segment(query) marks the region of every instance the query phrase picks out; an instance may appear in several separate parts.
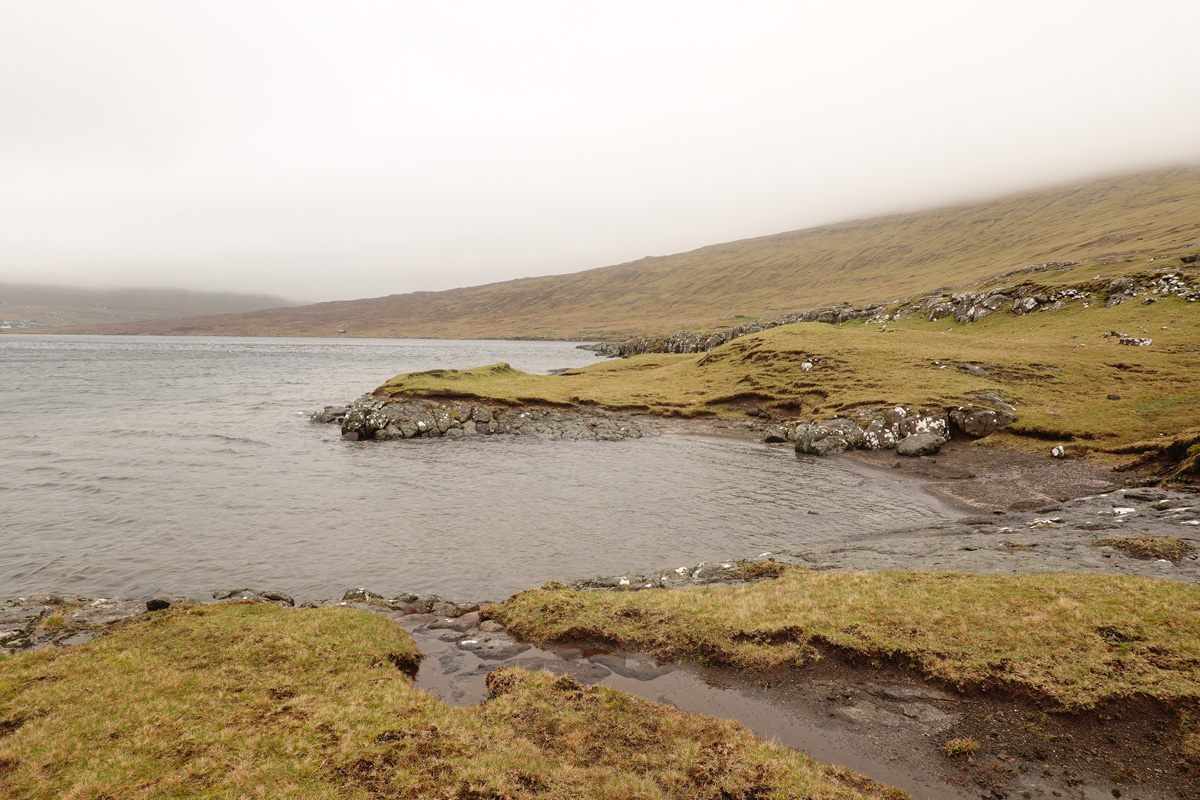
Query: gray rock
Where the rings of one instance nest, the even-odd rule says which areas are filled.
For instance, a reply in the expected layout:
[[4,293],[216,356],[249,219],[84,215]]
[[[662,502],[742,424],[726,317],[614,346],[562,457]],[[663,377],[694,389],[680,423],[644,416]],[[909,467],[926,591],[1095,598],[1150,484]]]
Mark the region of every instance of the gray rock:
[[1110,282],[1106,290],[1106,294],[1110,298],[1115,295],[1127,295],[1132,294],[1136,287],[1135,281],[1129,277],[1117,278]]
[[1036,298],[1045,296],[1039,295],[1020,298],[1013,302],[1013,312],[1019,315],[1023,315],[1034,312],[1038,309],[1040,303],[1046,302],[1048,298],[1040,300]]
[[323,410],[315,412],[310,416],[310,420],[315,423],[331,423],[336,422],[340,424],[348,412],[348,407],[342,406],[326,406]]
[[958,369],[966,374],[978,377],[987,377],[988,373],[985,369],[977,365],[971,364],[958,364]]
[[909,435],[919,433],[931,433],[937,435],[944,441],[950,439],[950,422],[948,414],[944,411],[936,411],[932,409],[925,409],[918,413],[911,413],[906,415],[900,425],[900,434]]
[[845,440],[849,449],[861,449],[865,443],[864,431],[853,421],[844,417],[836,417],[827,421],[820,423],[819,427],[823,428],[833,435],[840,436]]
[[764,433],[763,438],[764,443],[779,443],[788,441],[787,432],[780,426],[769,426]]
[[342,602],[356,602],[386,604],[385,598],[381,595],[370,591],[364,588],[356,588],[346,591],[343,595]]
[[1010,412],[988,409],[971,410],[963,408],[952,410],[949,416],[956,426],[969,435],[979,437],[985,436],[1016,421],[1016,416]]
[[891,427],[885,419],[878,418],[871,421],[864,433],[864,448],[875,450],[893,449],[897,443],[897,438]]
[[612,654],[598,654],[590,657],[589,661],[600,665],[622,676],[641,681],[648,681],[670,673],[675,670],[675,666],[670,664],[658,665],[646,657],[630,657]]
[[813,425],[802,425],[797,427],[793,434],[796,452],[823,456],[844,453],[850,448],[849,444],[843,436],[835,434],[824,428]]
[[295,603],[294,599],[286,593],[279,590],[268,590],[258,593],[260,598],[266,601],[290,607],[294,607]]
[[949,302],[939,302],[932,306],[929,311],[928,320],[935,321],[951,316],[955,313],[955,305]]
[[509,636],[502,634],[482,634],[459,639],[458,647],[474,654],[481,659],[496,660],[506,660],[530,649],[530,645],[517,642]]
[[27,602],[8,607],[0,607],[0,629],[6,629],[11,627],[24,626],[39,619],[52,610],[43,605]]
[[213,599],[220,601],[252,600],[262,602],[269,602],[294,608],[294,600],[286,593],[276,590],[269,590],[262,592],[250,589],[240,588],[238,589],[225,589],[214,591],[212,595]]
[[65,616],[67,623],[73,625],[105,625],[138,616],[146,611],[146,602],[141,600],[103,599],[97,599],[69,612]]
[[896,445],[896,452],[901,455],[908,456],[920,456],[936,454],[946,440],[937,434],[925,432],[909,434]]
[[428,625],[429,629],[445,629],[465,633],[479,626],[481,621],[480,616],[478,612],[471,612],[458,617],[454,617],[438,620]]

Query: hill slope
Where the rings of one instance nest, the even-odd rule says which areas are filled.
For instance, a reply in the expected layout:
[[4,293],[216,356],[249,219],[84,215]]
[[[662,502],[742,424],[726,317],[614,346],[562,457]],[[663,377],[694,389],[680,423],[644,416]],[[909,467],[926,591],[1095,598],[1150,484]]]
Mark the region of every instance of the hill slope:
[[1131,269],[1142,266],[1150,255],[1176,253],[1200,240],[1200,166],[1151,171],[1018,195],[993,201],[850,222],[705,247],[690,252],[565,275],[525,279],[434,293],[428,292],[169,322],[110,326],[90,332],[123,333],[329,336],[343,326],[356,336],[600,338],[718,326],[840,302],[866,303],[979,280],[1035,263],[1078,260],[1082,272],[1102,263],[1109,275],[1122,271],[1116,263],[1127,260]]
[[67,326],[163,319],[209,314],[238,313],[290,305],[288,301],[275,296],[143,288],[101,290],[70,287],[0,283],[0,320],[14,328],[56,328]]

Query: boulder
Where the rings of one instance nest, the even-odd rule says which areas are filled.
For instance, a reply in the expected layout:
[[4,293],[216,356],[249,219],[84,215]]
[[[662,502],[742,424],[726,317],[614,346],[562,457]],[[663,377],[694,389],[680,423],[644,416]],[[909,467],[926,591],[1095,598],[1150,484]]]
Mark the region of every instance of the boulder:
[[938,411],[931,409],[924,409],[919,413],[906,415],[900,426],[900,434],[905,435],[920,433],[931,433],[937,435],[944,441],[950,439],[950,420],[945,411]]
[[97,599],[67,613],[65,617],[67,623],[73,625],[105,625],[139,616],[146,611],[145,601],[122,599]]
[[1117,278],[1110,282],[1106,289],[1106,293],[1109,298],[1118,295],[1131,295],[1134,291],[1136,287],[1135,281],[1129,277]]
[[767,443],[778,443],[788,441],[788,437],[786,431],[780,426],[769,426],[764,433],[763,441]]
[[[1014,301],[1013,306],[1013,312],[1019,315],[1024,315],[1035,311],[1039,308],[1039,296],[1025,297],[1020,298]],[[1045,300],[1041,300],[1040,302],[1046,302]]]
[[974,410],[963,408],[959,408],[950,412],[950,417],[953,423],[961,430],[969,435],[977,437],[985,436],[1016,421],[1016,415],[1003,410],[983,409]]
[[972,395],[978,401],[992,408],[1011,413],[1015,412],[1015,407],[993,392],[983,392]]
[[937,434],[925,432],[909,434],[897,444],[896,451],[899,455],[912,456],[932,455],[937,453],[946,440]]
[[211,594],[214,600],[223,601],[252,600],[263,602],[269,602],[283,606],[294,607],[295,603],[291,596],[281,591],[275,590],[269,590],[261,592],[250,589],[242,588],[238,589],[224,589],[215,591]]
[[793,434],[796,453],[820,455],[834,455],[846,452],[850,447],[845,438],[826,429],[815,425],[799,425],[795,430]]
[[888,422],[882,418],[876,418],[870,422],[864,434],[864,448],[875,450],[893,449],[898,441]]
[[383,604],[387,602],[382,595],[370,591],[364,588],[355,588],[345,592],[342,598],[342,602],[359,602],[364,603]]
[[850,449],[861,449],[865,443],[864,431],[853,421],[844,417],[836,417],[830,420],[820,423],[821,427],[835,435],[840,436],[845,440]]
[[949,302],[938,302],[930,308],[928,318],[931,321],[936,321],[946,317],[949,317],[955,314],[955,306]]

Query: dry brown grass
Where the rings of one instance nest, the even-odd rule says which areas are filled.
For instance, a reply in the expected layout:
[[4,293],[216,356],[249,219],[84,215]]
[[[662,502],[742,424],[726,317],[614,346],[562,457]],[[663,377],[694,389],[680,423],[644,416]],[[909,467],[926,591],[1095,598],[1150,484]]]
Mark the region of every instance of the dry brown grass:
[[604,688],[584,688],[572,680],[510,668],[489,677],[490,700],[479,708],[451,708],[414,689],[404,670],[413,670],[417,654],[411,639],[384,616],[336,608],[298,611],[262,604],[228,604],[171,611],[124,626],[86,645],[0,657],[0,796],[14,800],[127,800],[157,798],[278,798],[349,800],[385,797],[510,798],[821,798],[825,800],[881,800],[901,795],[847,771],[817,764],[797,753],[763,742],[735,723],[690,714]]
[[1164,559],[1172,561],[1177,561],[1185,555],[1190,548],[1189,543],[1182,539],[1171,537],[1136,536],[1132,537],[1106,538],[1093,542],[1093,546],[1104,546],[1113,547],[1137,558],[1144,559]]

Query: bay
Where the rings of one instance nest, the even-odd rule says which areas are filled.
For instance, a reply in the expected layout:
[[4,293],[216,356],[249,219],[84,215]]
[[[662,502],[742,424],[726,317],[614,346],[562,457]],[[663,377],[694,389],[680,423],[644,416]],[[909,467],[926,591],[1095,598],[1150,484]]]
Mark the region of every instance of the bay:
[[503,363],[540,373],[595,362],[597,357],[564,342],[8,335],[0,337],[0,598],[47,590],[93,596],[189,595],[202,598],[221,587],[279,588],[302,600],[330,598],[359,585],[383,593],[430,592],[458,600],[498,599],[542,582],[670,567],[844,541],[850,535],[907,525],[952,513],[908,479],[868,472],[844,460],[798,458],[787,448],[722,438],[668,436],[617,442],[570,442],[499,436],[444,441],[342,442],[336,426],[311,424],[307,414],[326,405],[345,403],[399,372]]

